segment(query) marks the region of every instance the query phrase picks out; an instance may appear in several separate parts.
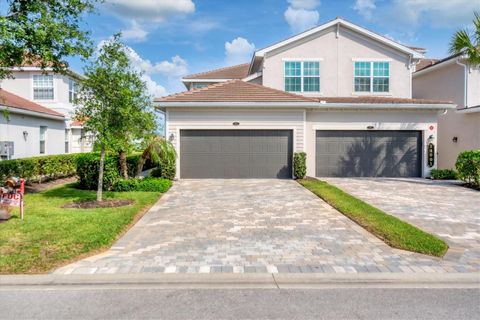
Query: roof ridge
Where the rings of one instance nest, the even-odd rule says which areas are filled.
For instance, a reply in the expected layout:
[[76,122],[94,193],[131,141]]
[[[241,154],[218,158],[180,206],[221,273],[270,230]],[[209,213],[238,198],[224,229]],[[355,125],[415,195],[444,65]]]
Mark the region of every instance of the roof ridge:
[[185,76],[181,79],[188,79],[191,77],[197,76],[214,72],[216,72],[231,69],[237,67],[248,65],[250,65],[250,63],[246,62],[248,63],[244,63],[231,66],[223,67],[207,71],[191,74]]

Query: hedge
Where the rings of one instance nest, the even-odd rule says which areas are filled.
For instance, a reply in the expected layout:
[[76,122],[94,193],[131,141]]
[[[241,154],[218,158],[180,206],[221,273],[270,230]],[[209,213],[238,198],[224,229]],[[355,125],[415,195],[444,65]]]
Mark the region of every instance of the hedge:
[[164,193],[170,188],[172,184],[171,180],[160,178],[147,177],[149,178],[139,179],[140,178],[123,179],[117,180],[112,189],[114,191],[124,192],[125,191],[136,191],[159,192]]
[[297,152],[295,153],[294,154],[293,166],[294,174],[295,178],[299,179],[303,179],[305,177],[306,173],[306,153],[304,152]]
[[2,181],[11,176],[17,176],[32,181],[40,181],[46,179],[54,179],[74,175],[76,172],[76,159],[83,154],[63,154],[61,155],[54,155],[8,160],[0,161],[0,178]]
[[456,163],[456,167],[458,174],[458,178],[466,182],[471,187],[480,189],[480,150],[471,150],[469,151],[465,151],[459,154]]
[[449,169],[432,169],[430,173],[431,177],[435,180],[455,180],[457,177],[457,172],[456,174],[455,170]]
[[[78,184],[79,188],[90,190],[96,190],[98,185],[99,165],[100,156],[99,153],[88,153],[78,157],[76,165],[76,171],[79,179]],[[116,182],[122,178],[120,172],[119,159],[118,155],[107,155],[105,158],[104,171],[103,186],[104,190],[111,190]],[[136,175],[137,165],[141,155],[139,154],[136,154],[127,156],[127,163],[128,175],[133,178]],[[144,169],[148,169],[152,166],[151,162],[146,162],[144,168]]]

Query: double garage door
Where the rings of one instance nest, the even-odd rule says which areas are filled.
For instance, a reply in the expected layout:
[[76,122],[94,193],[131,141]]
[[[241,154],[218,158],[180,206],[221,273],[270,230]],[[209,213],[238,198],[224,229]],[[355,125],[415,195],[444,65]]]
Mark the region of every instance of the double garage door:
[[[293,130],[180,130],[180,178],[292,178]],[[347,131],[343,130],[329,131],[316,131],[316,156],[316,177],[421,177],[422,148],[420,131]]]
[[291,130],[180,130],[180,178],[292,178],[292,167],[293,135]]

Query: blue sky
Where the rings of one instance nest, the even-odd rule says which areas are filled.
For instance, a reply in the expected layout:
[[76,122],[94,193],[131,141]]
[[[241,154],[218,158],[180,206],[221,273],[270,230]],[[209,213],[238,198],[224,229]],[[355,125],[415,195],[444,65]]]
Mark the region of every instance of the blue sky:
[[[458,28],[471,27],[474,9],[480,10],[480,0],[297,0],[108,0],[99,6],[96,14],[86,17],[86,28],[91,31],[95,43],[99,43],[119,31],[123,32],[125,42],[130,48],[132,63],[145,73],[144,78],[151,93],[157,96],[185,90],[179,79],[188,74],[248,61],[253,51],[339,16],[402,43],[426,48],[428,57],[440,58],[448,55],[447,48],[451,36]],[[72,69],[82,71],[82,63],[77,59],[71,59]]]

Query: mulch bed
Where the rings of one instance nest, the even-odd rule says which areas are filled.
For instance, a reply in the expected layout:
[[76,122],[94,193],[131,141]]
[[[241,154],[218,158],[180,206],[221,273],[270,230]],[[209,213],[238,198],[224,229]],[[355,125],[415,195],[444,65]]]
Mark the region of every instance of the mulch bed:
[[77,177],[65,177],[67,178],[62,178],[41,183],[28,183],[25,187],[25,192],[28,193],[37,193],[57,186],[68,183],[72,183],[77,181]]
[[126,206],[131,204],[135,202],[134,201],[129,199],[108,199],[101,202],[95,201],[97,200],[91,201],[82,201],[70,203],[63,206],[61,207],[64,208],[76,208],[81,209],[104,208],[110,208]]

